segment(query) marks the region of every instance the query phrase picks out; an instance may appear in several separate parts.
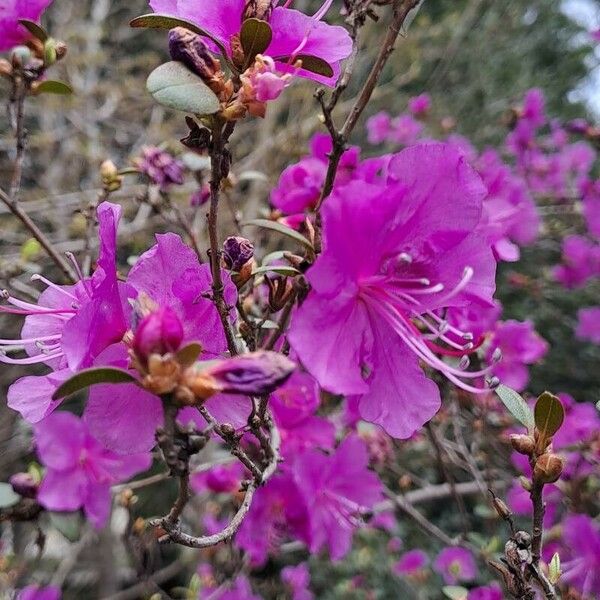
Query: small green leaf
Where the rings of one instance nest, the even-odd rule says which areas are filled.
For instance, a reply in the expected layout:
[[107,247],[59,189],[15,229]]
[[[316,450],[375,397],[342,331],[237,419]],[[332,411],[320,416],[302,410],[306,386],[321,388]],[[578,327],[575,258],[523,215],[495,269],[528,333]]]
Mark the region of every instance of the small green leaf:
[[300,271],[290,266],[275,265],[271,266],[268,265],[259,267],[252,271],[252,275],[258,275],[264,273],[273,272],[280,275],[287,276],[294,276],[300,274]]
[[156,68],[149,76],[147,82],[147,89],[158,103],[172,109],[202,115],[216,114],[220,108],[219,100],[209,87],[196,75],[180,62],[171,61]]
[[13,490],[12,486],[8,483],[0,483],[0,509],[10,507],[16,504],[20,501],[21,497]]
[[82,525],[82,519],[79,512],[50,512],[49,515],[51,525],[63,535],[68,541],[73,542],[77,541],[81,537]]
[[184,367],[188,367],[192,365],[197,360],[203,349],[201,344],[197,342],[192,342],[179,350],[176,354],[177,361]]
[[46,80],[41,82],[36,86],[35,91],[36,94],[48,93],[52,94],[65,95],[69,95],[73,94],[73,90],[71,86],[66,83],[60,81],[50,80]]
[[45,30],[45,29],[35,22],[27,19],[19,19],[19,23],[29,31],[32,35],[38,39],[44,44],[49,37],[49,34]]
[[[303,55],[301,54],[294,57],[292,64],[298,60],[302,60],[302,69],[306,70],[319,75],[330,78],[334,76],[334,71],[330,64],[324,60],[316,56],[310,55]],[[290,62],[290,56],[285,57],[278,57],[273,60],[286,63]]]
[[254,219],[243,224],[243,226],[255,226],[271,230],[287,236],[293,239],[314,253],[314,249],[309,240],[296,231],[281,223],[265,219]]
[[466,588],[459,586],[445,586],[441,589],[445,596],[451,600],[467,600],[468,595],[468,591]]
[[137,383],[136,377],[124,370],[112,367],[98,367],[88,369],[81,371],[60,385],[51,398],[54,400],[58,400],[83,390],[95,384],[104,384]]
[[272,30],[269,24],[265,21],[254,18],[249,18],[243,22],[240,33],[240,41],[246,60],[246,65],[250,66],[254,61],[256,55],[264,52],[270,44],[272,39]]
[[532,433],[535,425],[534,416],[532,411],[524,399],[516,392],[510,388],[500,383],[495,389],[496,394],[497,394],[510,413]]
[[265,266],[269,264],[274,261],[284,259],[286,255],[291,254],[286,249],[281,251],[276,251],[268,254],[263,257],[262,261],[262,265]]
[[564,409],[558,397],[548,392],[544,392],[539,397],[535,405],[534,412],[535,424],[539,432],[547,439],[552,437],[560,428],[564,420]]
[[177,27],[181,27],[207,38],[211,39],[219,48],[222,53],[226,55],[226,51],[221,42],[210,33],[192,22],[181,18],[155,13],[150,13],[133,19],[130,23],[131,28],[148,28],[169,30]]

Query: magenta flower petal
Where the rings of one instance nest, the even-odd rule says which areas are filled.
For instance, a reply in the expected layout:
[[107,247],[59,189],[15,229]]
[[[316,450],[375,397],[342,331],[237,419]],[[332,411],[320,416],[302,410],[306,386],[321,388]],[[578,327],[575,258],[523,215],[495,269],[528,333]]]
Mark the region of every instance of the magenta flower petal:
[[426,567],[429,563],[429,556],[422,550],[417,549],[406,552],[402,555],[397,563],[393,567],[394,572],[400,575],[410,575],[415,573]]
[[111,504],[111,493],[109,484],[104,482],[99,483],[88,485],[86,496],[83,502],[83,507],[86,518],[91,522],[94,527],[98,529],[102,528],[107,521],[110,514]]
[[18,19],[27,19],[38,22],[42,14],[53,0],[10,0],[2,2],[0,6],[0,51],[5,51],[21,43],[30,37],[30,35],[25,28],[18,24]]
[[46,472],[38,490],[37,499],[40,504],[49,510],[56,511],[75,511],[81,507],[87,494],[87,481],[84,472],[80,469],[73,468],[72,470],[58,471],[50,469]]
[[54,586],[40,587],[36,585],[29,585],[20,591],[15,600],[60,600],[61,594],[60,589]]
[[85,426],[75,415],[65,412],[60,412],[37,424],[35,428],[35,436],[37,453],[41,461],[50,468],[58,470],[67,470],[75,468],[78,462],[78,458],[84,446],[86,435]]

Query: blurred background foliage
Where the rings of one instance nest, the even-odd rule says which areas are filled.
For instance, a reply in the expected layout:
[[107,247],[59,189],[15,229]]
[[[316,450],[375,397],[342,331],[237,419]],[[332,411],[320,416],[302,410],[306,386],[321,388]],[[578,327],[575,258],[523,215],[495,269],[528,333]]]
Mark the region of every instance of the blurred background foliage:
[[[29,150],[22,197],[32,217],[48,232],[61,250],[81,251],[85,222],[80,213],[99,193],[99,164],[108,157],[124,168],[145,144],[166,144],[172,151],[182,150],[178,140],[187,133],[183,117],[154,104],[145,89],[146,74],[167,57],[165,34],[161,32],[129,29],[129,19],[149,11],[144,0],[55,0],[45,19],[50,33],[68,42],[69,56],[59,65],[57,77],[70,82],[76,91],[72,98],[44,96],[28,102]],[[586,31],[563,13],[564,4],[550,0],[425,0],[389,63],[369,109],[369,115],[383,109],[395,115],[405,110],[408,98],[426,91],[431,95],[440,134],[455,121],[455,131],[468,137],[479,148],[500,143],[506,135],[506,112],[531,87],[542,87],[550,115],[562,121],[581,116],[597,121],[582,102],[572,102],[572,93],[596,67],[594,48]],[[560,259],[560,238],[581,228],[581,216],[556,214],[548,207],[544,235],[536,246],[524,250],[521,262],[502,266],[499,293],[507,318],[533,318],[539,331],[551,343],[551,352],[533,372],[532,391],[569,391],[579,400],[600,401],[600,349],[573,339],[576,309],[599,303],[600,289],[597,284],[571,293],[552,283],[547,270]],[[234,174],[242,180],[232,198],[233,210],[250,219],[266,209],[269,191],[284,167],[306,153],[309,135],[321,128],[311,83],[299,81],[270,107],[266,118],[241,124],[233,139]],[[353,554],[339,565],[312,558],[313,589],[317,598],[440,598],[439,586],[410,586],[391,574],[385,535],[371,530],[359,533]],[[0,287],[27,288],[30,274],[42,268],[51,274],[52,266],[34,249],[25,233],[0,206]],[[132,177],[113,198],[123,203],[129,219],[122,241],[121,258],[124,269],[128,257],[147,249],[153,232],[166,228],[178,229],[157,212],[139,217],[139,183]],[[29,440],[2,402],[0,409],[0,479],[26,466]],[[124,555],[115,552],[110,539],[103,539],[88,557],[98,568],[88,599],[110,592]],[[352,83],[338,111],[346,112],[379,47],[382,26],[371,22],[365,29],[364,46]],[[0,182],[8,180],[13,144],[4,115],[0,114]],[[153,489],[140,494],[141,510],[158,512],[168,505],[170,489],[160,499]],[[442,500],[429,508],[440,526],[455,524],[454,508]],[[400,532],[407,548],[433,546],[423,535],[410,530]],[[196,189],[191,182],[173,197],[181,210],[189,210],[189,195]],[[274,597],[269,577],[277,571],[272,563],[258,577],[264,593]],[[472,504],[467,509],[481,514],[482,533],[489,529],[485,507]],[[154,558],[156,569],[173,559],[173,548]],[[21,374],[15,369],[1,369],[2,384],[7,384]],[[358,128],[353,143],[364,143],[364,129]],[[13,333],[1,318],[0,328],[7,338]],[[0,81],[0,97],[6,98],[7,87]],[[223,232],[230,233],[231,222],[224,221]],[[410,466],[414,472],[425,468],[417,463]],[[320,2],[297,2],[308,7]]]

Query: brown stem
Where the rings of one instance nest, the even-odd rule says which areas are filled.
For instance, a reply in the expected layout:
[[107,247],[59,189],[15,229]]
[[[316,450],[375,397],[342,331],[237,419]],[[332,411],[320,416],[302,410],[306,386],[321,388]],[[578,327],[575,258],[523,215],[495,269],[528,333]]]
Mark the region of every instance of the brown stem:
[[[340,160],[348,140],[362,113],[366,107],[377,84],[383,70],[392,52],[401,28],[409,13],[419,4],[420,0],[395,0],[393,7],[393,16],[377,58],[356,100],[341,129],[336,132],[331,117],[332,107],[329,105],[325,106],[324,115],[325,121],[332,136],[333,148],[330,154],[328,168],[324,185],[316,208],[317,216],[319,216],[321,206],[332,190]],[[347,86],[350,74],[347,79],[342,79],[343,87]],[[336,102],[341,92],[337,93],[333,91]]]
[[210,187],[211,191],[210,206],[208,217],[208,226],[210,245],[210,263],[212,278],[212,296],[221,320],[229,351],[232,356],[238,354],[238,350],[230,320],[230,307],[228,307],[224,297],[224,287],[221,272],[220,255],[221,257],[218,235],[218,214],[221,184],[223,175],[226,145],[235,125],[229,124],[223,128],[222,121],[217,121],[212,130],[212,143],[210,151],[211,165],[211,176]]
[[10,189],[10,196],[11,200],[17,202],[21,185],[23,165],[25,156],[26,138],[26,131],[24,127],[24,108],[27,91],[27,85],[20,77],[15,76],[13,83],[13,89],[10,101],[13,107],[15,117],[14,124],[16,147],[16,155]]

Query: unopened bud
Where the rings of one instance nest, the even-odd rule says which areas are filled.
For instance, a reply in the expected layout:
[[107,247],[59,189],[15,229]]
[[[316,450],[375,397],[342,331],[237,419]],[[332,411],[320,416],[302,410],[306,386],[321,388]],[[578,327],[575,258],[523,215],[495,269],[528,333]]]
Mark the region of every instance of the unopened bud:
[[68,48],[66,43],[62,41],[56,39],[55,44],[55,48],[57,59],[58,60],[60,60],[66,56]]
[[552,585],[556,585],[558,582],[562,574],[560,557],[558,553],[554,553],[549,565],[548,577]]
[[169,307],[163,307],[153,312],[142,319],[135,332],[132,346],[138,357],[143,360],[147,359],[151,354],[163,355],[169,353],[175,352],[180,346],[184,336],[183,327],[176,313]]
[[288,277],[277,277],[269,278],[269,277],[265,279],[269,288],[269,293],[268,297],[269,307],[275,313],[283,309],[288,302],[295,294],[293,283]]
[[223,244],[223,261],[226,267],[233,271],[239,272],[245,264],[253,258],[254,254],[254,245],[248,239],[237,236],[227,237]]
[[9,478],[9,482],[15,492],[25,498],[36,499],[39,484],[30,473],[21,472],[13,475]]
[[250,18],[255,18],[268,21],[272,11],[274,3],[270,0],[246,0],[243,16],[243,20]]
[[497,497],[498,496],[492,495],[492,501],[494,508],[499,516],[504,520],[509,519],[512,515],[512,513],[504,501]]
[[219,392],[257,396],[271,393],[288,379],[297,366],[286,357],[278,353],[267,351],[258,351],[223,360],[213,361],[204,364],[200,363],[184,372],[184,385],[192,391],[198,399],[206,399]]
[[511,434],[510,437],[510,441],[513,449],[520,453],[528,456],[532,456],[535,450],[535,441],[531,436],[522,434]]
[[100,171],[103,187],[110,192],[117,191],[121,186],[123,178],[119,174],[117,167],[111,160],[105,160],[100,167]]
[[519,483],[524,490],[530,492],[532,489],[532,482],[527,477],[523,476],[519,476],[518,481],[519,479]]
[[538,481],[545,484],[553,483],[557,481],[562,473],[564,466],[564,462],[562,458],[555,454],[544,454],[536,460],[534,468],[534,480]]
[[48,38],[44,44],[44,63],[45,67],[53,65],[57,61],[57,57],[56,42],[53,38]]
[[224,83],[224,77],[219,61],[212,55],[207,46],[199,35],[181,27],[176,27],[169,32],[169,49],[172,59],[183,63],[193,72],[200,76],[207,85],[216,93],[222,91]]

